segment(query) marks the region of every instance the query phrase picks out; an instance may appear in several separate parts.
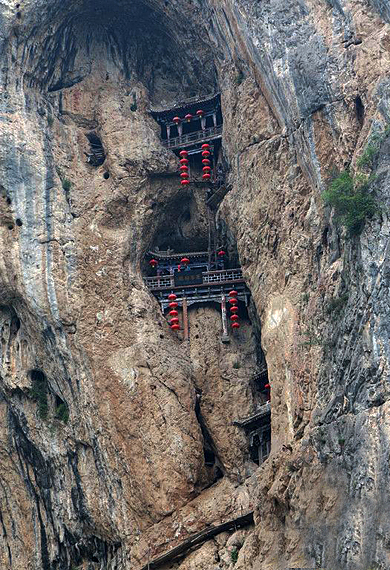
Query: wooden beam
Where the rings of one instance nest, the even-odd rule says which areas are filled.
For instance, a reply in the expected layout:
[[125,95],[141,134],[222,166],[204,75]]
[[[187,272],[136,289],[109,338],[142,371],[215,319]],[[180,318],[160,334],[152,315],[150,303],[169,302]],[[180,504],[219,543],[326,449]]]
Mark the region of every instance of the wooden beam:
[[198,533],[193,535],[174,548],[148,562],[141,570],[154,570],[166,563],[171,562],[183,556],[187,552],[197,546],[202,544],[211,538],[221,533],[250,525],[254,523],[253,511],[217,526],[211,526]]
[[229,342],[228,325],[227,320],[226,299],[225,295],[223,294],[221,298],[221,308],[222,326],[223,330],[222,337],[222,342],[227,343]]

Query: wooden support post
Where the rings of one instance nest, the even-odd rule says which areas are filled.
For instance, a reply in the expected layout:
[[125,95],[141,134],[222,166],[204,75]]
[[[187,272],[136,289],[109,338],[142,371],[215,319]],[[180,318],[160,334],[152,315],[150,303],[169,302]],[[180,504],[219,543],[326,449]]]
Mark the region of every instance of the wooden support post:
[[217,127],[217,117],[215,111],[213,114],[213,121],[214,127]]
[[166,126],[167,132],[167,140],[171,139],[170,138],[170,127],[171,129],[170,125],[168,125]]
[[222,342],[225,343],[231,342],[230,341],[228,333],[227,315],[226,304],[226,300],[225,295],[222,295],[221,302],[222,323],[223,331],[222,338]]
[[188,340],[189,338],[189,331],[188,312],[188,308],[187,299],[183,297],[183,322],[184,336],[184,340]]

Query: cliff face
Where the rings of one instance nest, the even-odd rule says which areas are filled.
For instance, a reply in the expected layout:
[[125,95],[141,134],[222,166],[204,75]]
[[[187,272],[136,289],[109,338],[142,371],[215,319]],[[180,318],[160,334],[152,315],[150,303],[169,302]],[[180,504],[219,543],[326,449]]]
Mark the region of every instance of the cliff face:
[[[383,132],[390,121],[390,10],[385,0],[266,0],[177,0],[111,1],[3,0],[0,4],[0,241],[1,340],[0,567],[6,569],[98,569],[137,570],[193,534],[254,510],[254,525],[219,533],[196,550],[161,568],[263,570],[312,567],[347,569],[389,568],[389,357],[389,140],[382,135],[372,190],[382,210],[367,222],[360,237],[348,238],[320,197],[334,169],[353,167],[373,132]],[[145,251],[162,243],[203,246],[207,236],[204,190],[180,189],[175,155],[163,147],[149,108],[167,108],[178,101],[220,90],[224,120],[223,149],[228,169],[228,192],[217,210],[217,222],[231,251],[236,250],[253,298],[249,316],[229,345],[220,344],[220,316],[214,307],[190,309],[190,342],[183,342],[169,329],[157,303],[142,282]],[[264,353],[272,386],[272,454],[259,469],[250,459],[246,434],[231,422],[251,415],[260,403],[253,376]],[[96,137],[103,147],[105,162],[96,168],[84,157]],[[213,468],[205,463],[205,448],[216,455]]]

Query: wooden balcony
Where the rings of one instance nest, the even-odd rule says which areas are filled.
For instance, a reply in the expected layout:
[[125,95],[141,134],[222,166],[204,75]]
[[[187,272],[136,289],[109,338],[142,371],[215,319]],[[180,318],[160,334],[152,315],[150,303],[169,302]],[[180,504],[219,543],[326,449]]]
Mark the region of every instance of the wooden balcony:
[[221,124],[220,126],[212,127],[192,133],[173,138],[167,140],[163,140],[162,143],[165,147],[171,150],[182,148],[194,145],[198,143],[202,143],[217,139],[222,137],[222,132],[223,128]]
[[[223,270],[202,273],[202,284],[197,285],[206,285],[221,284],[237,282],[244,282],[241,269],[229,269]],[[153,291],[169,290],[177,288],[175,286],[174,275],[163,275],[165,276],[147,277],[144,280],[148,288]],[[188,287],[193,287],[193,285],[180,286],[180,289]]]

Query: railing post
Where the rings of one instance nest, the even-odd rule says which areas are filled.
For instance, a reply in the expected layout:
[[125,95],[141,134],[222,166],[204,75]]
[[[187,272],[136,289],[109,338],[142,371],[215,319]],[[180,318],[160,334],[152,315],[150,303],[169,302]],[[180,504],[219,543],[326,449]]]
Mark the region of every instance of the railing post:
[[183,322],[184,336],[184,340],[188,340],[189,338],[189,331],[188,312],[188,307],[187,298],[183,298]]

